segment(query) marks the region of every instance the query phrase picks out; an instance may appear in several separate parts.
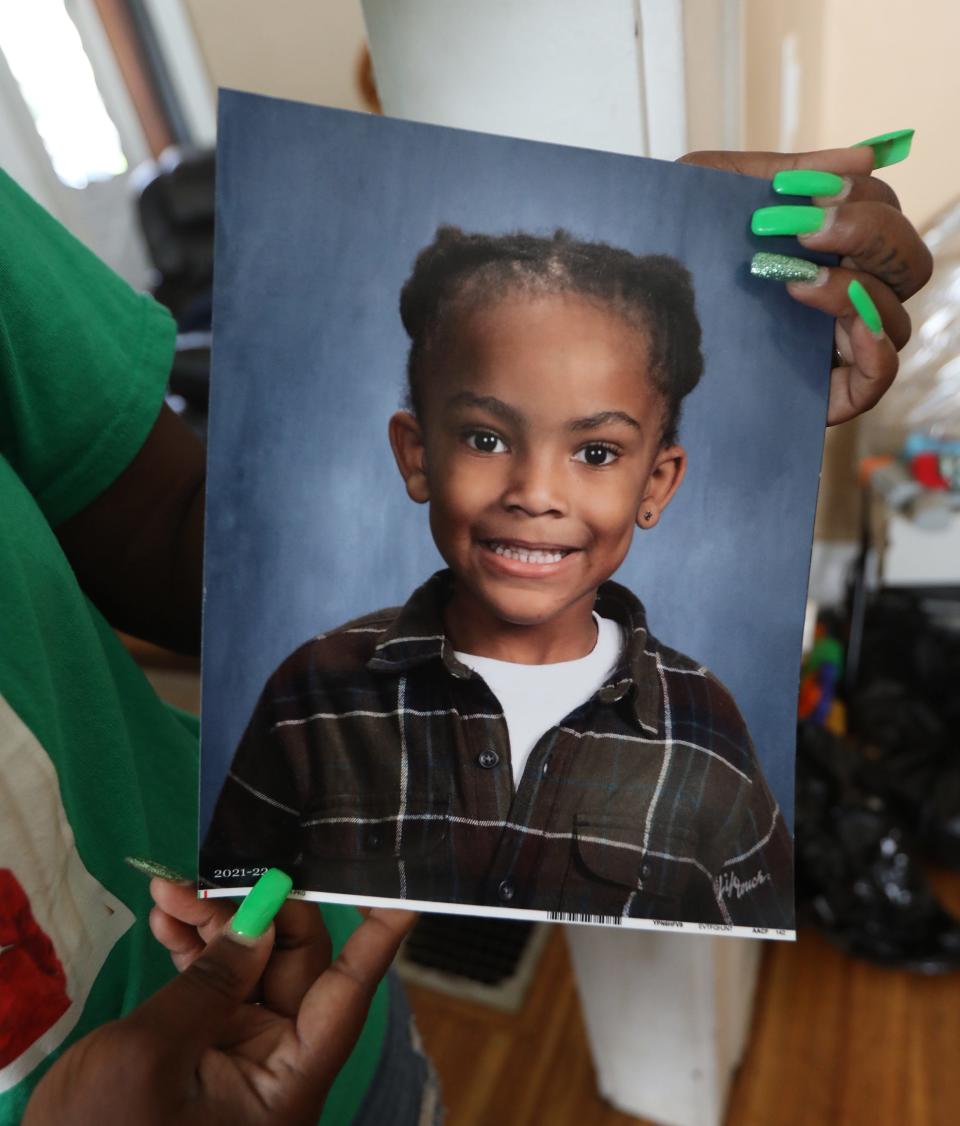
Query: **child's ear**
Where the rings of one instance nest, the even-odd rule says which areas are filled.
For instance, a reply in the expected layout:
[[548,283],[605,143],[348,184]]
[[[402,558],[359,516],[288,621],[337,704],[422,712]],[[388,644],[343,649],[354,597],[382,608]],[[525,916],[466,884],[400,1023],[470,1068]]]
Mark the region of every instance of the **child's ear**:
[[426,469],[426,460],[422,429],[419,420],[409,411],[402,410],[397,412],[390,418],[388,430],[391,447],[399,470],[404,479],[409,497],[417,503],[426,503],[429,499],[429,490]]
[[667,447],[662,447],[657,454],[637,513],[636,522],[641,529],[650,529],[658,523],[660,516],[680,486],[686,470],[687,459],[685,451],[679,444]]

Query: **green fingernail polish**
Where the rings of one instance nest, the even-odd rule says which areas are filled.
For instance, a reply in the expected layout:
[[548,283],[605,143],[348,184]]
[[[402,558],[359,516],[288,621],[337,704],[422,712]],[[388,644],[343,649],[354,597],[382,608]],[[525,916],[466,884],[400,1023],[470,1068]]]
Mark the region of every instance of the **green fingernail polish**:
[[156,877],[173,882],[186,883],[193,882],[190,878],[163,864],[149,859],[128,856],[124,858],[125,863],[136,870],[150,877]]
[[909,155],[915,130],[911,129],[904,129],[882,134],[857,143],[854,147],[872,147],[874,154],[874,168],[886,167],[902,161]]
[[817,280],[821,267],[805,259],[766,252],[757,252],[751,260],[750,272],[754,277],[781,282],[812,282]]
[[842,191],[844,184],[843,178],[832,173],[809,170],[785,170],[777,173],[774,177],[772,183],[773,190],[779,194],[783,194],[816,197],[837,195]]
[[754,234],[763,236],[786,235],[796,235],[816,232],[822,227],[826,212],[822,207],[811,206],[781,205],[761,208],[752,213],[751,229]]
[[860,281],[856,279],[850,282],[847,291],[849,297],[858,314],[871,332],[878,334],[883,333],[883,324],[878,310],[874,302]]
[[292,879],[277,868],[271,868],[265,872],[244,899],[230,923],[230,929],[236,934],[246,938],[257,939],[267,930],[292,888]]

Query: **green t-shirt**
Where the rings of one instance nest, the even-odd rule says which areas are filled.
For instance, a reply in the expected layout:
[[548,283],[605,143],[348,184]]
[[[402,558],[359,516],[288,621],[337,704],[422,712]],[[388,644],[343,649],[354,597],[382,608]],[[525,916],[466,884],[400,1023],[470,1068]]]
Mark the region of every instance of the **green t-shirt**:
[[[81,510],[109,485],[138,452],[161,410],[175,329],[168,313],[150,298],[134,292],[0,172],[0,1124],[19,1121],[34,1084],[61,1051],[96,1026],[127,1012],[174,974],[169,957],[148,932],[149,882],[122,862],[127,854],[156,859],[184,872],[196,871],[198,727],[194,719],[165,706],[78,583],[51,528]],[[380,987],[360,1042],[328,1098],[322,1121],[341,1124],[351,1120],[377,1067],[386,1021],[387,993]],[[352,908],[322,908],[337,950],[360,918]]]

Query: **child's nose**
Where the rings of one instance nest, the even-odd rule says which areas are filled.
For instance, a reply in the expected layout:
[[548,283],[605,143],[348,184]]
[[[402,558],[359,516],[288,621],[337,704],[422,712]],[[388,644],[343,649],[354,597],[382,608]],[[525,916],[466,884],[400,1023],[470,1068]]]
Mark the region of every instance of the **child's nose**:
[[507,509],[519,510],[530,516],[551,515],[564,515],[567,510],[562,470],[547,456],[531,456],[513,458],[512,473],[501,501]]

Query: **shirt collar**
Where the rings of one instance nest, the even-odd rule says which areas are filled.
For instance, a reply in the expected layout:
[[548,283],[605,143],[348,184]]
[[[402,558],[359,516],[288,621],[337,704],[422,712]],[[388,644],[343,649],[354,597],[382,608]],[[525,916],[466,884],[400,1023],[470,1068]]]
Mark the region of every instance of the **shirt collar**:
[[619,661],[597,694],[604,703],[613,703],[633,693],[633,709],[638,723],[653,734],[659,733],[662,707],[662,692],[660,674],[656,656],[657,642],[648,632],[644,607],[638,598],[626,588],[610,580],[599,587],[594,609],[600,616],[614,620],[620,627],[625,639]]
[[[598,614],[617,622],[625,639],[618,663],[597,694],[601,701],[608,704],[621,700],[632,692],[634,713],[639,724],[655,735],[659,731],[662,696],[655,641],[648,633],[643,605],[630,591],[616,583],[607,581],[599,588],[595,605]],[[452,573],[442,569],[415,590],[377,645],[367,665],[368,670],[398,675],[439,657],[451,674],[463,680],[474,674],[457,659],[444,631],[443,609],[450,595]]]
[[366,667],[372,671],[400,674],[412,668],[439,657],[454,676],[465,679],[474,674],[454,657],[453,647],[444,634],[443,609],[449,597],[452,583],[452,573],[448,570],[440,570],[414,591],[376,647]]

